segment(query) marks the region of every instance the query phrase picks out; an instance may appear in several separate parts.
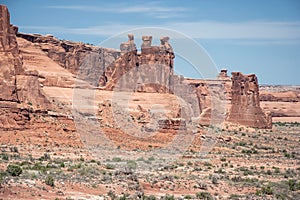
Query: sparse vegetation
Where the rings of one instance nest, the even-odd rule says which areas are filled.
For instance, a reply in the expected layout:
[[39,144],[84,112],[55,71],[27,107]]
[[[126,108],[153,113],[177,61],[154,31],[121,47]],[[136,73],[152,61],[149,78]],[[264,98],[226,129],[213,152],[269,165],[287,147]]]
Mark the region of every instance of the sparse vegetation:
[[111,164],[107,164],[105,165],[106,169],[115,169],[115,165]]
[[292,179],[287,181],[287,185],[289,186],[289,190],[293,191],[297,191],[300,190],[300,181],[294,180],[296,179]]
[[12,176],[18,176],[23,173],[21,172],[23,171],[21,167],[17,165],[15,165],[9,164],[7,167],[7,168],[6,172]]
[[122,160],[122,159],[118,157],[115,157],[111,160],[114,162],[121,162]]
[[54,180],[53,176],[49,175],[48,175],[45,180],[45,183],[50,186],[53,187],[54,187]]
[[198,192],[197,194],[196,192],[196,197],[199,199],[209,200],[213,200],[213,196],[208,192]]
[[8,154],[2,153],[1,156],[2,160],[8,161],[9,159],[9,158]]
[[266,185],[268,186],[263,186],[260,191],[259,189],[256,193],[258,195],[264,194],[269,195],[273,195],[273,190],[270,185]]
[[[223,150],[217,148],[212,150],[208,156],[211,159],[205,161],[181,160],[167,165],[158,157],[138,157],[133,160],[127,160],[117,156],[106,160],[87,159],[83,156],[76,155],[76,159],[56,158],[55,152],[51,152],[42,153],[40,157],[31,155],[21,156],[17,153],[10,150],[2,153],[0,157],[2,161],[3,165],[7,165],[7,170],[0,173],[0,183],[4,184],[11,179],[16,180],[42,180],[41,183],[51,186],[55,190],[61,186],[60,183],[69,180],[76,181],[86,184],[88,187],[96,190],[100,187],[107,187],[110,191],[105,196],[115,200],[122,199],[134,199],[138,194],[140,199],[148,200],[161,199],[177,199],[181,198],[188,199],[214,199],[214,195],[219,197],[223,191],[217,188],[220,186],[225,189],[228,184],[230,187],[257,188],[255,194],[250,194],[239,192],[243,194],[234,194],[228,193],[230,199],[254,198],[250,195],[256,195],[260,199],[266,198],[287,199],[295,196],[300,189],[299,173],[300,169],[289,166],[284,163],[297,163],[298,153],[294,147],[285,145],[288,143],[298,144],[296,139],[292,141],[293,135],[286,132],[284,138],[288,138],[288,140],[280,139],[279,134],[275,129],[272,133],[273,141],[268,136],[268,131],[257,132],[253,133],[242,130],[248,133],[241,140],[218,144]],[[161,197],[154,195],[144,195],[139,192],[143,189],[141,182],[149,183],[149,188],[154,191],[162,188],[166,194]],[[141,173],[136,169],[140,165],[153,165],[158,163],[161,167],[149,169],[149,173]],[[179,196],[169,194],[182,189],[196,192],[193,194]],[[112,188],[116,186],[122,188],[127,188],[130,193],[118,193]],[[236,133],[223,130],[233,138]],[[281,159],[281,163],[279,166],[275,161]],[[197,155],[197,151],[190,151],[193,155]],[[211,192],[211,188],[217,191],[213,195]],[[272,179],[280,181],[270,182]],[[241,131],[236,134],[241,136]],[[231,153],[226,152],[229,148]],[[272,159],[272,162],[265,162]],[[266,136],[269,140],[264,140]]]
[[172,195],[166,194],[163,198],[163,200],[175,200],[175,199],[174,195]]

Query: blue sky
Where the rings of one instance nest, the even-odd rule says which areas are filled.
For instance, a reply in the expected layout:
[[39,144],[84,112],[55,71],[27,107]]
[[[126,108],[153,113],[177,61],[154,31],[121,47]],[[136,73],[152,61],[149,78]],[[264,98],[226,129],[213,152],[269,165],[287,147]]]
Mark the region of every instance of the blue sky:
[[[19,27],[19,32],[32,33],[51,34],[61,39],[87,42],[97,45],[111,36],[136,28],[151,27],[159,27],[177,31],[193,39],[204,48],[218,68],[226,68],[230,71],[240,71],[244,73],[256,73],[261,84],[277,84],[300,85],[300,0],[255,0],[251,1],[241,0],[215,0],[181,1],[172,0],[162,1],[112,1],[108,2],[92,0],[88,1],[78,0],[73,1],[61,0],[46,0],[42,1],[34,0],[3,0],[1,4],[7,5],[11,14],[11,22]],[[197,77],[187,62],[181,60],[177,55],[175,66],[176,72],[191,77]],[[172,45],[172,36],[170,41]]]

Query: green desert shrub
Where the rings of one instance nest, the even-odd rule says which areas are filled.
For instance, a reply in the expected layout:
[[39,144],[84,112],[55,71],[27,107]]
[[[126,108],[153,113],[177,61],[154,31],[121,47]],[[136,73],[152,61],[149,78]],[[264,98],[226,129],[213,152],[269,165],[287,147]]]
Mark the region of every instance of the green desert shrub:
[[266,185],[268,186],[263,186],[260,191],[259,189],[256,193],[258,195],[264,194],[267,195],[273,195],[274,191],[273,193],[273,190],[270,185]]
[[16,165],[8,165],[6,172],[12,176],[20,176],[18,175],[22,174],[22,168],[20,166]]
[[149,195],[151,196],[144,196],[143,195],[142,200],[156,200],[157,198],[153,195]]
[[105,167],[107,169],[115,169],[115,165],[111,164],[106,164]]
[[174,195],[172,195],[166,194],[163,198],[163,200],[175,200],[175,199]]
[[289,179],[287,183],[289,187],[289,188],[291,191],[295,191],[300,190],[300,180],[298,183],[296,180],[292,179],[290,181]]
[[124,194],[117,199],[121,200],[125,200],[129,198],[128,197],[131,195],[127,194]]
[[52,187],[54,187],[54,180],[53,176],[49,175],[48,175],[45,180],[46,185],[48,185]]
[[185,194],[184,199],[192,199],[194,198],[190,195],[186,195]]
[[4,160],[8,161],[9,159],[9,158],[8,154],[6,154],[2,153],[1,156],[2,160]]
[[132,160],[128,160],[127,163],[127,165],[128,169],[133,170],[135,170],[137,167],[137,163],[136,162]]
[[196,192],[196,196],[198,199],[213,200],[213,196],[208,192],[198,192],[197,194]]
[[115,157],[111,159],[113,160],[111,161],[116,162],[121,162],[123,160],[119,157]]
[[6,173],[7,172],[3,172],[5,171],[0,170],[0,186],[1,188],[1,184],[5,181],[4,180]]
[[116,194],[111,190],[106,194],[112,199],[116,199]]

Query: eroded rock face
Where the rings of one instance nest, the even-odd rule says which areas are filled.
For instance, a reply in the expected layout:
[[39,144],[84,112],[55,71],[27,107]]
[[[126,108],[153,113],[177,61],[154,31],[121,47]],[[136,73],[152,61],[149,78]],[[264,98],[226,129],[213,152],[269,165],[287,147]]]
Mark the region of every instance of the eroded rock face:
[[134,42],[134,35],[132,34],[128,34],[128,42],[125,42],[121,43],[120,47],[121,53],[123,56],[126,53],[138,50],[136,48],[136,46]]
[[137,70],[135,70],[139,65],[139,60],[138,58],[136,46],[134,42],[134,36],[130,34],[128,35],[129,41],[127,42],[121,43],[120,47],[121,51],[121,56],[114,62],[109,65],[103,73],[103,77],[104,78],[100,79],[99,86],[103,86],[106,90],[112,90],[114,89],[116,84],[119,84],[122,88],[119,89],[126,90],[132,90],[133,84],[137,81],[138,75]]
[[0,94],[0,100],[5,101],[13,101],[17,102],[18,98],[16,88],[16,74],[22,73],[22,61],[19,55],[18,45],[17,44],[15,35],[18,29],[18,28],[10,24],[10,15],[8,11],[7,7],[0,5],[0,89],[1,93]]
[[265,115],[262,110],[260,106],[259,95],[259,90],[257,77],[253,74],[249,75],[244,75],[239,72],[232,72],[232,86],[231,91],[232,95],[231,102],[231,108],[227,120],[234,123],[238,123],[242,125],[254,127],[259,128],[271,128],[272,123],[270,115]]
[[1,102],[0,105],[0,131],[15,130],[24,130],[26,127],[26,123],[28,123],[30,119],[29,110],[25,108],[18,108],[18,106],[16,102],[9,102],[5,101],[7,102]]
[[7,7],[0,5],[0,39],[1,43],[0,48],[0,89],[1,91],[0,96],[0,100],[5,101],[9,101],[21,103],[29,102],[35,105],[44,106],[48,103],[46,99],[41,92],[39,83],[37,79],[38,73],[37,71],[33,72],[25,71],[22,61],[22,57],[19,50],[18,45],[16,38],[16,35],[18,31],[18,28],[10,24],[10,16]]
[[20,100],[19,96],[17,92],[17,75],[23,73],[22,65],[22,61],[20,57],[15,35],[18,29],[10,24],[10,16],[8,10],[5,6],[1,5],[0,6],[0,70],[0,130],[22,129],[22,127],[29,119],[28,109],[18,109],[18,103]]
[[232,73],[232,77],[227,76],[227,71],[222,70],[216,80],[199,80],[187,79],[184,81],[193,87],[197,96],[201,113],[199,119],[200,124],[206,125],[215,124],[219,124],[227,121],[247,126],[259,128],[272,128],[272,121],[269,113],[264,113],[260,107],[258,83],[256,75],[244,75],[239,72]]
[[221,70],[217,78],[217,79],[224,80],[230,80],[230,78],[227,74],[227,70],[225,69],[221,69]]
[[224,122],[226,117],[226,113],[228,112],[229,103],[231,96],[230,94],[231,90],[231,80],[223,79],[209,80],[189,79],[185,79],[185,82],[194,89],[199,106],[200,110],[199,119],[199,123],[203,125],[220,124]]
[[31,42],[36,46],[46,53],[48,57],[73,74],[78,76],[80,79],[84,80],[94,86],[101,86],[105,85],[107,81],[104,75],[105,71],[107,71],[107,67],[117,59],[120,55],[120,51],[112,49],[103,48],[90,45],[84,44],[80,42],[73,42],[64,40],[60,40],[50,35],[29,34],[19,33],[18,32],[17,36]]
[[0,5],[0,77],[0,130],[25,130],[30,120],[29,114],[33,112],[32,108],[41,109],[46,109],[50,107],[49,102],[42,93],[38,79],[38,72],[25,71],[23,67],[22,58],[17,44],[16,35],[18,28],[10,24],[9,13],[7,7]]
[[[202,81],[190,82],[183,77],[174,75],[174,53],[172,47],[169,42],[169,37],[160,37],[160,46],[152,46],[152,36],[143,36],[142,41],[141,52],[139,53],[134,42],[134,36],[129,33],[127,42],[123,42],[120,46],[120,51],[87,45],[82,43],[60,40],[50,35],[26,34],[18,33],[17,36],[26,40],[39,49],[40,53],[45,54],[56,63],[81,79],[93,86],[108,90],[124,90],[135,92],[171,93],[182,98],[188,104],[192,106],[192,112],[181,109],[179,116],[175,116],[174,120],[168,119],[161,121],[161,128],[166,130],[177,129],[182,122],[176,118],[187,120],[189,116],[202,118],[199,123],[210,123],[212,113],[216,110],[214,101],[212,101],[215,97],[222,101],[231,103],[225,105],[227,110],[214,115],[221,119],[226,111],[228,115],[228,121],[254,127],[263,128],[269,128],[271,124],[270,116],[263,113],[259,104],[259,95],[256,75],[243,75],[240,73],[232,73],[232,82],[227,74],[227,70],[222,70],[216,81],[208,82]],[[0,100],[38,105],[42,108],[46,108],[47,101],[42,92],[40,79],[44,79],[42,83],[48,86],[70,87],[74,87],[75,77],[63,76],[58,79],[41,77],[38,72],[24,70],[16,39],[17,28],[11,25],[9,21],[9,14],[6,7],[1,6],[0,18],[1,22],[0,32],[1,40],[0,53],[1,57],[0,62],[0,90],[1,88]],[[67,84],[62,83],[70,81]]]
[[108,69],[105,73],[105,76],[108,81],[105,85],[105,89],[112,90],[117,86],[120,91],[145,92],[172,93],[184,99],[193,109],[199,111],[194,113],[188,113],[182,112],[180,117],[187,119],[190,117],[196,117],[200,116],[200,123],[204,124],[217,123],[223,123],[225,120],[243,125],[260,128],[271,128],[271,117],[265,114],[260,107],[259,100],[259,95],[257,79],[255,75],[243,75],[240,73],[233,73],[231,79],[227,74],[227,70],[222,70],[216,80],[190,80],[182,78],[173,74],[173,69],[174,65],[173,61],[174,57],[173,49],[169,43],[169,37],[161,37],[161,46],[152,46],[152,36],[143,36],[142,39],[141,54],[137,53],[132,34],[129,37],[129,41],[121,44],[122,55]]
[[117,84],[117,86],[121,90],[144,92],[149,92],[170,93],[172,90],[172,80],[174,63],[173,60],[175,57],[171,46],[168,41],[169,37],[162,37],[160,46],[152,46],[152,36],[143,36],[142,38],[143,42],[141,48],[141,54],[137,53],[136,46],[133,40],[133,35],[128,35],[130,41],[122,43],[120,47],[122,54],[113,64],[108,67],[104,74],[107,81],[107,83],[102,85],[108,90],[113,90]]
[[186,130],[186,123],[185,119],[179,118],[166,118],[164,119],[159,119],[158,122],[159,128],[161,132],[167,132],[174,131],[176,132],[180,130]]
[[264,85],[260,86],[260,104],[264,111],[268,111],[270,112],[272,117],[276,117],[274,121],[278,121],[282,120],[287,121],[296,121],[300,116],[300,86],[285,86]]
[[42,94],[40,83],[37,76],[38,72],[26,72],[25,74],[21,75],[17,75],[17,90],[19,101],[28,105],[33,105],[35,108],[40,109],[50,109],[51,107],[50,103],[43,93]]
[[[138,54],[134,40],[134,36],[131,34],[128,35],[128,41],[121,44],[120,47],[121,52],[116,50],[97,47],[76,42],[62,41],[50,35],[26,34],[18,33],[17,36],[33,43],[46,53],[48,57],[72,73],[78,75],[79,79],[83,80],[92,85],[98,87],[108,90],[113,90],[116,85],[123,89],[142,92],[153,92],[168,93],[172,91],[172,81],[174,62],[174,53],[169,41],[169,37],[162,37],[160,46],[151,46],[152,40],[152,36],[143,36],[142,52]],[[44,81],[49,85],[48,81]]]

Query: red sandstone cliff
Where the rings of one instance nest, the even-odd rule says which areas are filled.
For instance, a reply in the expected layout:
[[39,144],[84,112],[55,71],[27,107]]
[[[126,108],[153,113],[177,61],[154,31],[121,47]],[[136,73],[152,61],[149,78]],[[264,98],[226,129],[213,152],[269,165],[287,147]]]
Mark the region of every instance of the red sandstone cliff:
[[16,102],[19,100],[17,95],[16,76],[17,75],[22,73],[22,61],[20,56],[16,39],[15,35],[17,32],[18,28],[10,24],[10,16],[8,11],[5,6],[0,6],[0,42],[1,40],[0,47],[0,59],[1,57],[0,64],[1,68],[0,69],[0,100],[5,101],[12,101]]
[[[63,40],[60,40],[50,35],[29,34],[19,33],[18,32],[17,37],[27,40],[29,42],[21,42],[25,45],[29,45],[34,44],[34,47],[41,50],[53,61],[73,74],[78,76],[80,79],[84,80],[94,86],[98,86],[99,81],[101,86],[107,82],[107,78],[104,76],[105,72],[109,70],[108,67],[112,63],[120,56],[120,51],[89,45],[79,42],[75,42]],[[53,82],[54,77],[47,76],[45,83],[47,85],[55,84],[55,80]],[[69,86],[74,86],[74,80],[67,76],[65,78],[70,82]],[[68,86],[61,82],[60,83],[56,83],[59,86]]]
[[105,73],[105,76],[108,81],[101,84],[108,90],[112,90],[117,83],[118,89],[142,92],[147,92],[170,93],[173,89],[171,84],[173,76],[174,67],[173,60],[175,57],[171,46],[168,41],[169,37],[162,37],[160,46],[151,46],[152,36],[143,36],[143,42],[141,50],[141,53],[138,53],[134,41],[133,35],[128,35],[130,41],[122,43],[120,47],[121,51],[121,55],[115,62],[110,65]]
[[232,92],[231,107],[228,117],[228,121],[235,123],[239,123],[247,126],[261,128],[272,128],[272,122],[270,114],[264,114],[260,106],[259,93],[259,89],[257,77],[253,74],[249,75],[244,75],[239,72],[232,72],[232,81],[231,94]]
[[[5,6],[1,6],[1,47],[0,90],[1,88],[0,100],[7,102],[14,102],[32,104],[36,107],[45,109],[49,104],[40,86],[71,88],[75,87],[75,76],[89,84],[107,90],[113,90],[116,86],[122,90],[129,90],[135,92],[146,92],[169,93],[177,95],[191,105],[193,116],[202,116],[202,123],[209,123],[214,109],[212,98],[217,98],[221,101],[230,102],[222,112],[216,115],[221,116],[227,112],[227,120],[234,123],[260,128],[270,128],[271,124],[269,117],[264,114],[260,108],[259,99],[258,83],[255,75],[246,76],[239,73],[233,73],[231,81],[226,70],[222,70],[217,80],[212,82],[201,80],[187,80],[174,75],[174,53],[167,37],[162,37],[160,46],[151,46],[152,36],[143,36],[142,52],[138,54],[134,40],[133,35],[129,35],[129,41],[122,43],[120,47],[121,51],[61,40],[49,35],[44,36],[35,34],[29,34],[17,33],[18,28],[9,24],[9,14]],[[41,59],[45,54],[49,60],[44,65],[51,63],[51,66],[40,66]],[[25,63],[29,69],[25,69],[22,64],[22,55],[25,59]],[[18,42],[21,47],[21,55],[19,51]]]
[[[35,70],[28,70],[23,65],[23,58],[18,46],[16,35],[18,28],[10,24],[9,12],[6,6],[0,5],[0,89],[0,138],[2,142],[21,143],[29,141],[30,144],[37,144],[41,145],[45,141],[40,141],[38,135],[42,133],[51,133],[51,137],[63,138],[64,137],[71,137],[70,133],[74,132],[74,126],[72,121],[63,115],[52,113],[48,110],[54,110],[59,109],[46,98],[39,81],[40,74]],[[73,140],[72,143],[80,146],[80,142]],[[67,141],[63,141],[63,143],[68,143]],[[51,116],[55,115],[55,119]],[[66,136],[66,131],[69,134]]]

